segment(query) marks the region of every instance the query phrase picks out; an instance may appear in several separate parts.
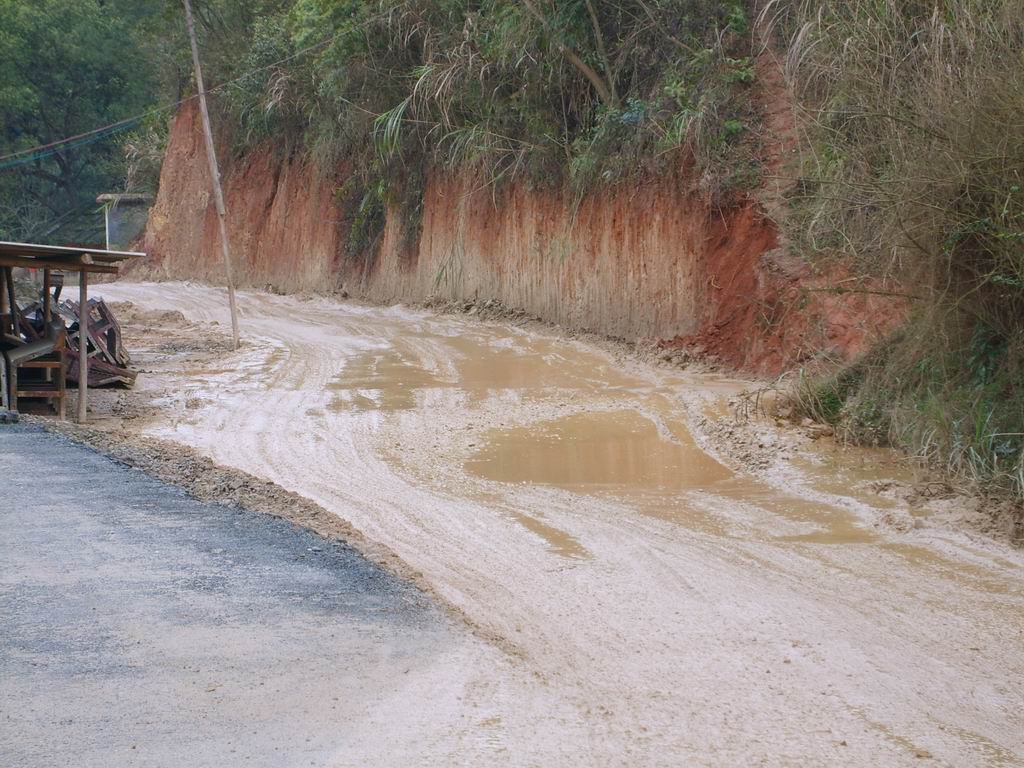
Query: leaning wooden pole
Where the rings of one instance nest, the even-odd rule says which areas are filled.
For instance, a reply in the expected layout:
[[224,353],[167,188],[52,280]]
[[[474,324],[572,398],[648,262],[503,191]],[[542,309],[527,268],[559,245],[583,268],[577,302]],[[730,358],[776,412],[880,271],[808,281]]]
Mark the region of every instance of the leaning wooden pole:
[[232,328],[233,346],[237,351],[239,344],[239,329],[232,266],[226,227],[226,212],[221,185],[218,166],[207,105],[206,96],[194,25],[190,0],[183,0],[193,60],[208,161],[213,184],[214,197],[217,210],[222,253],[226,277]]

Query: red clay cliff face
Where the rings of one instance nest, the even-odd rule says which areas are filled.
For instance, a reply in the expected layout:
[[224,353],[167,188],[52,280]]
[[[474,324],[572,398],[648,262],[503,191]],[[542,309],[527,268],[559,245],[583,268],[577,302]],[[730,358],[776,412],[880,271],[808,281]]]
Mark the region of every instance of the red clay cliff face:
[[[227,159],[221,162],[225,197],[229,213],[229,233],[236,279],[241,286],[272,286],[288,291],[302,290],[329,291],[335,287],[335,258],[339,237],[333,200],[333,186],[299,163],[280,162],[268,151],[259,151],[243,159]],[[224,281],[215,209],[197,110],[189,103],[175,117],[160,178],[160,190],[151,212],[144,240],[144,249],[149,255],[149,270],[167,278]]]
[[853,358],[889,333],[902,315],[902,308],[890,298],[867,293],[836,293],[831,289],[847,275],[838,269],[816,276],[809,265],[778,247],[776,228],[759,219],[758,207],[752,203],[735,212],[731,218],[710,224],[704,263],[705,314],[698,332],[661,340],[660,346],[687,348],[697,355],[709,355],[733,367],[763,374],[777,374],[797,364],[820,357],[836,360]]
[[[425,192],[422,233],[412,251],[402,244],[400,210],[391,213],[377,252],[354,258],[344,256],[348,218],[334,192],[344,174],[325,175],[297,159],[277,159],[268,149],[224,162],[224,185],[237,283],[286,291],[330,292],[339,289],[377,301],[419,301],[434,295],[460,299],[493,299],[563,325],[626,339],[651,339],[674,345],[696,346],[734,367],[772,374],[823,348],[842,356],[859,350],[879,329],[866,321],[871,303],[805,292],[804,288],[818,282],[803,265],[788,263],[779,255],[777,230],[752,200],[728,210],[710,210],[678,182],[668,179],[636,189],[614,188],[590,196],[575,211],[567,195],[513,188],[494,198],[490,190],[477,191],[458,178],[434,177]],[[188,104],[175,117],[156,201],[144,239],[148,273],[170,279],[223,280],[215,216],[197,114]]]

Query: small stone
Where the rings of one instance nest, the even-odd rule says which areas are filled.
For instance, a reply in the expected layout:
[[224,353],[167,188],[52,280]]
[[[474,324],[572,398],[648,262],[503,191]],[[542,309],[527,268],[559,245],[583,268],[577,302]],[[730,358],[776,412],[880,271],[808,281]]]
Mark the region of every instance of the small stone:
[[819,424],[810,426],[807,432],[812,439],[818,439],[823,437],[832,436],[834,433],[834,429],[828,425]]

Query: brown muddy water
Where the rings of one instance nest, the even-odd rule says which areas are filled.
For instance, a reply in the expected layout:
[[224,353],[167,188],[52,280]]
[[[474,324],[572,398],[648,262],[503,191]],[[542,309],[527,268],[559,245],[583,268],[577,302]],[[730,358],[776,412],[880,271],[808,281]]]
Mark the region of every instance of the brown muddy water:
[[[726,499],[753,504],[796,523],[812,523],[817,529],[811,532],[772,537],[779,541],[837,544],[873,542],[878,536],[844,509],[790,494],[732,471],[697,446],[682,423],[672,423],[634,411],[605,411],[584,413],[522,427],[488,432],[483,447],[464,463],[466,471],[481,478],[508,483],[548,485],[579,493],[612,495],[627,499],[634,511],[660,516],[698,528],[724,533],[713,518],[694,509],[666,502],[688,491],[711,491]],[[831,483],[820,483],[815,488],[835,488]]]
[[539,483],[582,492],[612,491],[626,493],[632,491],[675,493],[685,489],[705,487],[730,477],[731,472],[693,444],[686,434],[686,443],[671,432],[663,434],[651,420],[640,413],[628,411],[601,411],[574,415],[525,427],[491,431],[485,438],[484,447],[464,464],[468,471],[486,479],[519,483]]
[[[894,497],[876,492],[905,471],[889,454],[844,455],[821,443],[768,435],[767,461],[748,466],[699,420],[745,384],[623,361],[601,348],[542,331],[407,310],[241,292],[243,349],[211,362],[207,374],[163,358],[147,360],[138,388],[159,406],[154,417],[122,427],[187,444],[223,464],[249,472],[310,498],[401,558],[457,609],[484,645],[456,662],[460,676],[434,683],[449,694],[437,734],[423,740],[421,765],[664,765],[1024,765],[1024,556],[1004,545],[934,523]],[[105,297],[226,324],[223,297],[216,289],[181,284],[103,285]],[[365,738],[388,738],[379,728]]]

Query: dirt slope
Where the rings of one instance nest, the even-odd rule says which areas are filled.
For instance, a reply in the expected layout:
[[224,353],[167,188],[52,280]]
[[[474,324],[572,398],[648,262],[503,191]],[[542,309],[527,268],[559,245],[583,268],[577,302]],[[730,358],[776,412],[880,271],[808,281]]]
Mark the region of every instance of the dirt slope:
[[[761,202],[750,200],[725,209],[710,209],[694,192],[685,172],[639,188],[619,186],[591,195],[578,205],[569,195],[514,187],[500,192],[478,188],[459,178],[433,177],[424,196],[422,235],[411,247],[404,244],[400,211],[391,211],[383,238],[367,253],[346,257],[349,215],[334,194],[345,180],[344,169],[319,171],[298,158],[280,158],[270,146],[243,157],[226,157],[224,177],[232,243],[241,285],[326,293],[341,289],[378,301],[420,301],[430,296],[492,299],[562,325],[626,339],[664,340],[675,346],[694,346],[732,366],[770,373],[822,351],[839,356],[853,354],[886,329],[894,313],[881,310],[879,297],[835,296],[804,290],[829,284],[828,277],[813,276],[806,265],[783,255],[774,223],[764,216]],[[157,198],[142,247],[151,257],[139,274],[168,278],[222,280],[215,216],[196,111],[187,104],[174,120]]]

